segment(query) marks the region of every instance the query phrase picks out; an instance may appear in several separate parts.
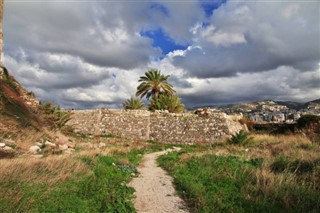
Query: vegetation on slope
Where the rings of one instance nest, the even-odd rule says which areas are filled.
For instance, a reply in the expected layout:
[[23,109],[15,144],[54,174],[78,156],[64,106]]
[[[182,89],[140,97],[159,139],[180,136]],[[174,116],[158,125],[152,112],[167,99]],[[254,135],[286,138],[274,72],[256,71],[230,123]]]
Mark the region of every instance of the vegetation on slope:
[[9,75],[6,69],[4,69],[4,72],[0,79],[0,116],[10,118],[18,122],[22,126],[28,126],[33,125],[34,127],[38,127],[39,119],[30,107],[26,105],[24,100],[22,98],[22,91],[20,86],[17,81],[12,77],[14,76]]

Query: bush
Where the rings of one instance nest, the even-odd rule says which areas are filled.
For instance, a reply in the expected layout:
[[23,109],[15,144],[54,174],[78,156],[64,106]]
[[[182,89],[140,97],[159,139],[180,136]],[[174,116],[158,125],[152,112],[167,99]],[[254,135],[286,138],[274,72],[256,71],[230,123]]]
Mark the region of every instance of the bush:
[[304,128],[309,126],[310,124],[315,123],[320,121],[320,116],[312,115],[304,115],[298,119],[297,123],[299,128]]
[[60,128],[64,127],[67,122],[71,119],[71,113],[67,111],[61,110],[60,106],[58,105],[53,105],[52,102],[50,102],[44,103],[40,102],[40,106],[42,110],[43,110],[45,114],[47,119],[52,121],[56,127]]
[[184,111],[184,107],[185,107],[180,101],[180,100],[177,95],[162,94],[157,98],[152,98],[148,106],[148,109],[152,111],[159,110],[167,110],[171,113],[180,113]]
[[142,99],[137,98],[139,99],[134,99],[132,96],[131,98],[126,100],[123,104],[123,108],[126,110],[137,110],[142,108],[144,104],[143,103],[141,100]]
[[250,134],[242,130],[237,133],[233,135],[232,136],[228,141],[229,144],[234,144],[238,145],[239,144],[243,145],[247,144],[252,141],[253,138],[248,135]]
[[310,173],[314,170],[316,163],[314,162],[303,160],[297,160],[290,162],[290,160],[285,156],[280,156],[272,163],[270,167],[271,171],[279,173],[279,172],[283,172],[287,171],[291,173],[295,173],[299,175],[303,174]]
[[276,172],[281,172],[285,171],[288,167],[289,163],[289,159],[285,156],[284,156],[280,155],[282,156],[277,157],[273,163],[272,163],[270,167],[271,171]]

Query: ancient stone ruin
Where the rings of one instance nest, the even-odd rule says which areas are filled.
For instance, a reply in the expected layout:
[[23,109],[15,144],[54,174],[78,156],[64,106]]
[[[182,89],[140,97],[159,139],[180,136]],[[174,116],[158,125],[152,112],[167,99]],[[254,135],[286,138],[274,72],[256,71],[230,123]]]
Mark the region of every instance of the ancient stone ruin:
[[120,110],[99,109],[95,110],[77,110],[73,111],[73,118],[66,124],[73,127],[75,132],[78,133],[96,135],[109,135],[136,140],[153,140],[162,143],[187,144],[211,144],[216,142],[225,140],[227,137],[238,132],[242,129],[242,125],[238,122],[233,120],[224,113],[214,112],[207,115],[197,115],[193,113],[187,113],[177,114],[162,112],[151,112],[144,110]]

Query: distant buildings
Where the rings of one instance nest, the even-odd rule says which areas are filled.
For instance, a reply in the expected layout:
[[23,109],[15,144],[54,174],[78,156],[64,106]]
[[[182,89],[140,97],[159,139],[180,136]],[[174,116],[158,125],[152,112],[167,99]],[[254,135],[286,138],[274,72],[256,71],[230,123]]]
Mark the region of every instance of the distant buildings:
[[229,108],[221,109],[223,111],[228,114],[236,114],[241,113],[256,123],[294,123],[303,115],[309,114],[316,115],[320,116],[320,104],[312,104],[303,109],[299,110],[290,109],[285,106],[267,102],[261,102],[254,107],[252,104],[248,105],[242,104],[244,105],[238,105],[238,107]]

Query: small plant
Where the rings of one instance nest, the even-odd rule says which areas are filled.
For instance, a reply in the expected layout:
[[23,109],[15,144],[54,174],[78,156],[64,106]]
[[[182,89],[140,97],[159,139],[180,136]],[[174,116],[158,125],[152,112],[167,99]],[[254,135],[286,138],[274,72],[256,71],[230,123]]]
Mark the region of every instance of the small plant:
[[284,156],[280,155],[282,156],[277,157],[273,163],[271,164],[270,168],[272,172],[284,172],[287,168],[288,170],[288,167],[290,162],[288,158],[289,157]]
[[62,128],[71,118],[71,113],[68,111],[61,110],[60,106],[58,105],[53,105],[52,102],[50,102],[44,103],[40,102],[40,106],[46,115],[49,120],[53,121],[54,125],[59,128]]
[[132,97],[130,99],[126,100],[123,104],[123,108],[126,110],[137,110],[142,108],[144,104],[143,103],[141,100],[142,99],[137,98],[139,99],[136,99]]
[[229,140],[228,138],[228,143],[230,144],[241,145],[239,144],[243,145],[247,144],[252,141],[253,137],[251,137],[250,138],[249,133],[246,132],[242,130],[237,133],[233,135],[232,136]]

